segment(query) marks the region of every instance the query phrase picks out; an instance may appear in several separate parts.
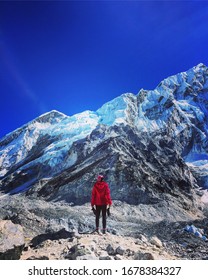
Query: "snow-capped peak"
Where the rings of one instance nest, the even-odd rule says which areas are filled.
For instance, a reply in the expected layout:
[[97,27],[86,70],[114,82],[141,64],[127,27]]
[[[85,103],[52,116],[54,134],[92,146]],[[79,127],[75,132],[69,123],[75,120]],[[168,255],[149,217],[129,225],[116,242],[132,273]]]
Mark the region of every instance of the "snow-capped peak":
[[[33,120],[27,124],[6,136],[0,142],[0,176],[4,176],[9,170],[11,165],[20,165],[30,155],[36,163],[45,165],[51,168],[64,167],[69,167],[76,161],[77,155],[71,155],[70,160],[66,160],[73,143],[90,135],[99,125],[112,126],[127,125],[133,127],[139,132],[146,132],[150,133],[167,129],[167,124],[172,126],[168,129],[173,137],[177,137],[188,127],[196,127],[201,138],[205,144],[208,133],[208,124],[206,119],[208,108],[208,98],[206,93],[208,92],[208,70],[206,66],[199,63],[196,67],[165,79],[153,90],[140,90],[138,94],[126,93],[119,96],[108,102],[96,111],[86,111],[72,116],[68,116],[55,110],[46,113]],[[38,147],[40,151],[36,159],[31,156],[34,147]],[[200,123],[200,128],[195,126]],[[25,163],[24,168],[29,167]]]
[[60,121],[65,118],[67,118],[67,115],[64,114],[56,110],[52,110],[50,111],[45,113],[36,118],[34,121],[39,122],[44,122],[44,123],[48,122],[52,123],[52,124]]

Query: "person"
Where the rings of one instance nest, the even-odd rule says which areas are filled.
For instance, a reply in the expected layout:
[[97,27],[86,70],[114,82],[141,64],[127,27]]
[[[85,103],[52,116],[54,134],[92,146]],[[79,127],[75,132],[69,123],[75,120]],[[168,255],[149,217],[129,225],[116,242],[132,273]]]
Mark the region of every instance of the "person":
[[[96,232],[99,233],[99,222],[101,211],[102,213],[102,227],[103,225],[102,231],[104,235],[106,232],[106,221],[107,205],[109,208],[112,204],[111,196],[110,193],[110,189],[108,185],[104,180],[104,176],[102,175],[98,175],[97,180],[92,189],[91,203],[92,209],[93,210],[95,210],[95,216]],[[94,207],[95,205],[95,209]]]

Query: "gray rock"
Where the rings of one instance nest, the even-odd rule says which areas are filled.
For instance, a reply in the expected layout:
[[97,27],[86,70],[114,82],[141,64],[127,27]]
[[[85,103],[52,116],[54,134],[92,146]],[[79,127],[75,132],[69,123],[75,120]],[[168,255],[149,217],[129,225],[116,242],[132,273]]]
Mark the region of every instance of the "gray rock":
[[77,255],[76,260],[98,260],[98,256],[97,258],[94,254],[88,254],[84,255],[78,256]]
[[87,256],[91,255],[91,251],[83,245],[82,244],[78,244],[73,246],[69,249],[69,252],[65,255],[65,259],[74,260],[83,256]]
[[148,240],[143,234],[139,234],[138,236],[139,240],[140,240],[145,243],[149,241]]
[[160,239],[156,236],[152,236],[149,241],[151,241],[149,242],[159,248],[163,247],[163,245]]
[[106,254],[107,255],[103,255],[99,256],[99,260],[112,260],[112,257]]
[[145,252],[141,252],[139,251],[135,253],[134,260],[155,260],[155,256],[151,253]]
[[118,247],[117,247],[115,251],[117,253],[115,254],[123,255],[125,251],[125,249],[124,249],[120,246]]
[[14,224],[9,220],[0,220],[0,259],[3,260],[19,260],[25,245],[25,241],[23,232],[23,228],[19,225]]
[[116,251],[110,243],[106,248],[107,253],[110,255],[116,255]]
[[122,257],[117,255],[113,258],[116,260],[122,260]]

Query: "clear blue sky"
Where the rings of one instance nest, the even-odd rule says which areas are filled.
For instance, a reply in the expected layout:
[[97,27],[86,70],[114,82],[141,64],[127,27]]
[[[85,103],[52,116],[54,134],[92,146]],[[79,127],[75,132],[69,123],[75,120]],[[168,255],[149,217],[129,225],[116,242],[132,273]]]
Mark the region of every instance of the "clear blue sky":
[[208,2],[204,1],[57,1],[24,1],[4,2],[0,1],[0,94],[1,98],[0,121],[0,137],[10,132],[43,113],[55,109],[69,115],[81,112],[85,110],[96,110],[104,103],[125,92],[131,92],[137,94],[140,89],[154,89],[160,81],[169,76],[187,70],[201,62],[208,65]]

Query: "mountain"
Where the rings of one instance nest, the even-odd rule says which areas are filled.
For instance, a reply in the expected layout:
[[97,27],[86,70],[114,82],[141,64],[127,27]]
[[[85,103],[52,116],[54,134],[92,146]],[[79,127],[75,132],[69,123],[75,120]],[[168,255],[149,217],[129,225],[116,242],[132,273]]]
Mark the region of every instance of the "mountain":
[[42,198],[49,201],[57,201],[62,200],[76,204],[80,204],[90,201],[91,189],[97,174],[103,173],[110,186],[113,199],[124,201],[136,205],[140,203],[149,204],[156,203],[168,195],[176,197],[179,204],[183,207],[188,208],[192,207],[195,190],[199,187],[208,188],[208,144],[207,140],[208,130],[208,122],[207,118],[208,110],[208,69],[204,64],[199,64],[188,71],[166,78],[153,90],[147,90],[141,89],[137,95],[130,93],[123,94],[105,104],[95,112],[87,111],[72,116],[68,116],[55,110],[42,115],[7,135],[0,140],[0,190],[8,194],[24,192],[29,196]]
[[[208,128],[208,69],[204,64],[199,64],[188,71],[166,78],[153,90],[141,89],[137,95],[126,93],[105,104],[95,112],[86,111],[71,117],[55,110],[42,115],[0,139],[0,229],[3,233],[0,237],[0,259],[170,259],[207,259],[208,249],[208,218],[208,192],[208,144],[207,140]],[[91,190],[96,177],[100,173],[104,174],[106,180],[109,184],[113,201],[111,215],[107,221],[108,233],[105,237],[88,234],[94,230],[94,218],[90,205]],[[11,233],[11,229],[18,232],[18,236]]]

